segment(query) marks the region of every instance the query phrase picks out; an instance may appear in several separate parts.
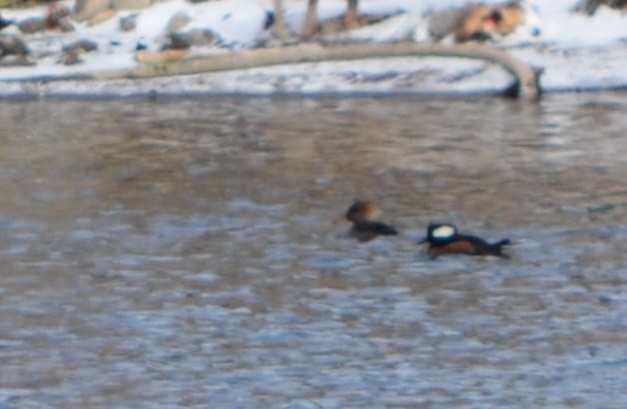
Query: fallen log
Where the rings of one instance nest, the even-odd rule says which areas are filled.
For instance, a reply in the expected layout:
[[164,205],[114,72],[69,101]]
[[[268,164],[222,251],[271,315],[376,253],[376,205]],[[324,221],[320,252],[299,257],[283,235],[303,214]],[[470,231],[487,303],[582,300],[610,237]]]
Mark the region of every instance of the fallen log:
[[229,71],[279,65],[331,61],[341,61],[398,57],[441,57],[479,59],[500,65],[513,76],[513,82],[503,91],[504,95],[517,98],[536,99],[540,97],[541,93],[539,78],[542,72],[529,66],[499,49],[480,45],[459,45],[453,46],[431,45],[421,45],[413,43],[397,43],[393,44],[369,44],[330,46],[308,44],[290,47],[274,48],[227,52],[210,56],[192,57],[184,50],[168,50],[161,52],[137,52],[138,64],[136,68],[67,74],[36,75],[21,79],[5,80],[4,82],[34,83],[43,82],[94,80],[143,79],[168,76],[197,74],[224,71]]
[[327,46],[308,44],[291,47],[237,51],[209,56],[189,58],[161,58],[157,55],[144,53],[138,57],[139,64],[136,70],[123,77],[138,78],[145,78],[176,75],[184,75],[281,65],[330,61],[343,61],[395,57],[453,57],[483,60],[500,65],[514,77],[514,82],[503,92],[509,96],[536,99],[541,93],[539,82],[541,71],[535,69],[497,48],[480,45],[458,45],[454,46],[432,45],[422,45],[408,42],[389,44],[368,44]]

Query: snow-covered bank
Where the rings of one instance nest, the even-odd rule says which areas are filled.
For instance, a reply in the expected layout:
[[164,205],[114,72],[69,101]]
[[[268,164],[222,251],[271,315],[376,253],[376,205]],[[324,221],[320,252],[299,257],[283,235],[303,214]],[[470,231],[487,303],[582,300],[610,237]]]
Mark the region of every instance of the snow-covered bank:
[[[23,36],[32,54],[36,56],[31,66],[0,66],[1,96],[20,95],[86,95],[90,94],[119,95],[158,93],[173,94],[211,94],[234,93],[263,94],[291,93],[300,94],[335,93],[475,93],[492,92],[505,87],[510,78],[502,69],[491,64],[454,58],[402,58],[341,62],[323,62],[144,80],[72,81],[36,81],[41,78],[58,79],[80,75],[89,76],[103,72],[132,70],[137,67],[137,49],[158,51],[166,41],[175,16],[184,16],[186,30],[210,30],[217,40],[205,45],[192,47],[187,53],[191,56],[226,52],[254,47],[267,40],[269,33],[263,28],[272,5],[272,0],[223,0],[192,4],[183,0],[166,0],[140,10],[118,12],[108,20],[98,23],[70,21],[75,30],[69,32],[45,31]],[[516,32],[495,42],[515,57],[544,71],[539,83],[545,92],[557,91],[618,89],[627,87],[627,13],[602,7],[592,16],[572,12],[577,1],[569,0],[543,1],[533,0],[528,2],[534,12]],[[437,11],[460,5],[460,1],[398,0],[361,0],[360,11],[365,14],[397,14],[384,22],[337,35],[336,39],[376,43],[410,39],[420,42],[431,42],[428,33],[431,16]],[[65,65],[61,63],[59,53],[64,46],[86,39],[96,44],[96,51],[81,53],[79,64]],[[295,33],[302,29],[306,2],[285,0],[284,5],[288,28]],[[346,6],[343,0],[321,0],[318,15],[322,21],[341,16]],[[23,10],[2,10],[2,18],[17,21],[46,13],[46,8],[37,7]],[[120,30],[120,20],[129,16],[136,20],[134,29],[127,31]],[[2,30],[2,35],[17,35],[15,25]],[[73,7],[72,1],[63,4]]]

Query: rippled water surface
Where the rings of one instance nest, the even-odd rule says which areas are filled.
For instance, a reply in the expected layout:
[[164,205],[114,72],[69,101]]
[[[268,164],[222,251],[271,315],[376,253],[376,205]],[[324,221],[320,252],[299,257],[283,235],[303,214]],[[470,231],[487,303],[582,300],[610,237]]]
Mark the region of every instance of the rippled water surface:
[[[547,95],[539,105],[499,99],[247,99],[0,102],[0,258],[0,408],[534,408],[627,408],[627,131],[627,94]],[[430,261],[416,243],[433,220],[452,221],[462,229],[493,240],[511,238],[510,259],[446,257]],[[384,210],[383,219],[403,230],[401,236],[360,243],[347,238],[340,217],[354,198],[376,198]]]

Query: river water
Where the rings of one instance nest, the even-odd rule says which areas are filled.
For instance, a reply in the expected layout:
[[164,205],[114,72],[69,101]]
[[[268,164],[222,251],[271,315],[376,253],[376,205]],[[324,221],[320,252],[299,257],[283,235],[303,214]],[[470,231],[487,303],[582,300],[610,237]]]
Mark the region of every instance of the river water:
[[[0,260],[0,408],[533,408],[625,408],[627,380],[627,94],[550,94],[537,104],[494,98],[389,98],[301,99],[231,98],[144,100],[65,100],[5,101],[0,104]],[[430,221],[454,221],[461,230],[493,240],[510,237],[509,259],[454,257],[428,260],[418,242]],[[377,199],[384,211],[382,219],[402,230],[401,236],[359,243],[345,236],[348,226],[338,219],[356,198]]]

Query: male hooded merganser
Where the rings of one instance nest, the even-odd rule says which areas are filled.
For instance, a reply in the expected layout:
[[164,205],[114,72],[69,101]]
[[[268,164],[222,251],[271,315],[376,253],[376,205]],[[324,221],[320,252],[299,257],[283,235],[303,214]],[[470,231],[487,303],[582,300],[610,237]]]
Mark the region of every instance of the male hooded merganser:
[[493,243],[489,243],[483,239],[475,236],[470,235],[458,234],[457,227],[451,224],[437,224],[431,223],[428,227],[427,237],[418,243],[429,243],[428,252],[431,258],[435,258],[441,255],[448,254],[459,254],[485,256],[490,255],[504,257],[508,256],[502,252],[502,247],[510,244],[510,240],[506,239]]
[[397,235],[398,233],[396,229],[382,222],[374,220],[380,213],[380,209],[373,201],[355,201],[349,208],[344,218],[353,223],[350,233],[352,236],[363,242],[371,240],[380,235]]

